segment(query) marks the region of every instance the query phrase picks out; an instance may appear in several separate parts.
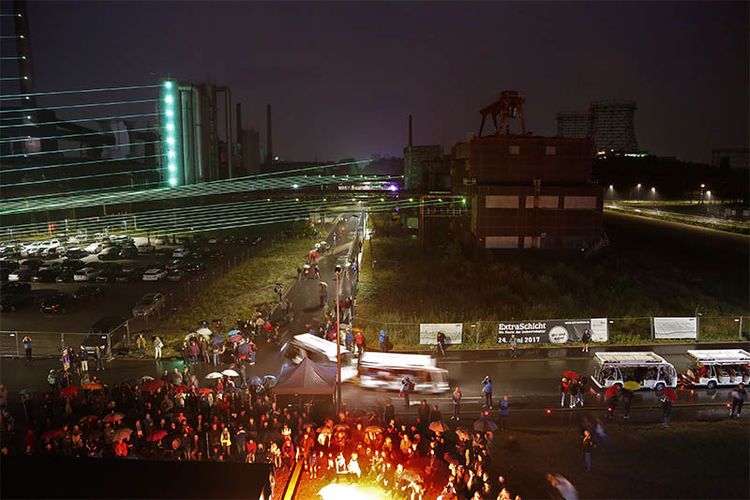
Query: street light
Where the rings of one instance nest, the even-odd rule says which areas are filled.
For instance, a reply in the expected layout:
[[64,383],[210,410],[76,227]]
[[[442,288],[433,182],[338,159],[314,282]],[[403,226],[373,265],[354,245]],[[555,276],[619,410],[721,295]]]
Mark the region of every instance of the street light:
[[341,409],[341,355],[340,348],[341,350],[340,339],[340,309],[339,286],[339,280],[342,269],[340,265],[335,265],[336,285],[336,343],[337,365],[337,382],[336,413],[338,415]]

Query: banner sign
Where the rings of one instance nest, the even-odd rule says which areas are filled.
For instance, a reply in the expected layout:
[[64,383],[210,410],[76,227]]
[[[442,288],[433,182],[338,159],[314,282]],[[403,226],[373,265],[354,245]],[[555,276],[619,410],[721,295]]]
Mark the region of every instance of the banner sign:
[[603,342],[608,340],[607,318],[597,318],[593,319],[528,321],[520,322],[498,322],[498,344],[508,344],[511,335],[515,335],[518,344],[545,343],[563,344],[569,342],[580,342],[586,328],[590,330],[593,342]]
[[697,339],[697,332],[698,326],[696,317],[653,317],[654,333],[655,339]]
[[441,332],[445,334],[447,344],[458,344],[462,343],[462,323],[458,323],[454,324],[420,324],[420,344],[427,345],[437,345],[437,333]]

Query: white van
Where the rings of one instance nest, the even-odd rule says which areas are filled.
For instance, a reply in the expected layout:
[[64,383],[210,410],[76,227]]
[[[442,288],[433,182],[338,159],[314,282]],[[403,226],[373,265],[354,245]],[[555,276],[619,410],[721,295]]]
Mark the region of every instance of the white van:
[[721,385],[735,385],[750,382],[750,353],[741,349],[718,349],[716,350],[688,350],[687,355],[692,361],[692,365],[682,377],[687,384],[695,386],[705,386],[711,389]]
[[360,359],[357,383],[364,388],[397,391],[401,390],[403,378],[408,376],[413,384],[415,392],[431,393],[436,394],[450,390],[447,377],[447,370],[437,367],[435,359],[428,355],[407,354],[376,352],[365,352]]
[[[336,346],[335,342],[329,341],[308,333],[296,335],[282,346],[281,351],[288,361],[295,365],[301,363],[305,357],[309,357],[313,361],[324,366],[337,366],[337,359]],[[341,377],[343,382],[357,375],[356,365],[353,361],[352,354],[342,345],[340,349],[342,370]]]
[[640,384],[641,388],[661,390],[665,387],[676,388],[678,379],[675,367],[660,356],[653,352],[600,352],[595,354],[594,359],[597,364],[597,369],[590,379],[600,388],[605,388],[615,385],[623,386],[624,382],[632,380]]

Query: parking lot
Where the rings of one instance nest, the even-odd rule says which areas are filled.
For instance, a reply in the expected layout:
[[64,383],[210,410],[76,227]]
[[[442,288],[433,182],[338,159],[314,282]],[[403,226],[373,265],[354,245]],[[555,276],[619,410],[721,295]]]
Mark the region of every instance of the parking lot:
[[[127,330],[131,333],[153,328],[161,318],[180,307],[185,300],[196,293],[204,286],[249,257],[263,243],[257,239],[245,238],[241,240],[218,241],[209,239],[178,245],[159,245],[156,249],[159,254],[138,255],[134,258],[101,261],[96,253],[79,259],[87,266],[92,264],[97,268],[113,266],[119,269],[135,268],[137,275],[126,282],[117,282],[114,278],[118,273],[111,273],[108,281],[72,282],[29,282],[31,289],[31,299],[11,312],[8,308],[0,314],[0,329],[7,338],[3,342],[2,355],[12,354],[14,344],[21,341],[10,332],[18,332],[21,338],[25,332],[33,333],[37,347],[48,344],[53,345],[43,350],[56,349],[62,342],[66,345],[79,345],[96,320],[106,317],[121,317],[128,321]],[[60,292],[72,294],[84,286],[96,287],[101,291],[93,298],[72,301],[61,313],[54,314],[41,312],[41,303]],[[133,317],[133,307],[145,294],[158,292],[164,295],[164,302],[157,312],[146,316]],[[183,270],[179,280],[174,281],[161,277],[156,281],[144,281],[141,277],[146,269],[165,269],[171,267]],[[181,259],[173,257],[174,249],[186,247],[192,251]],[[45,262],[64,262],[59,258],[45,260]],[[70,341],[61,339],[62,332]],[[45,353],[38,351],[34,355]]]

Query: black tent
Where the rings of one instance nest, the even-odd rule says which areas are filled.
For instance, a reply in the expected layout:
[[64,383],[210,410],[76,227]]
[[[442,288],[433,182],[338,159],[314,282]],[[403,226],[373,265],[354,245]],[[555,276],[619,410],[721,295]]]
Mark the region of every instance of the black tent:
[[276,395],[289,395],[293,394],[302,395],[332,395],[335,384],[336,375],[334,367],[330,367],[322,366],[318,364],[306,357],[297,367],[282,374],[281,378],[273,390]]

